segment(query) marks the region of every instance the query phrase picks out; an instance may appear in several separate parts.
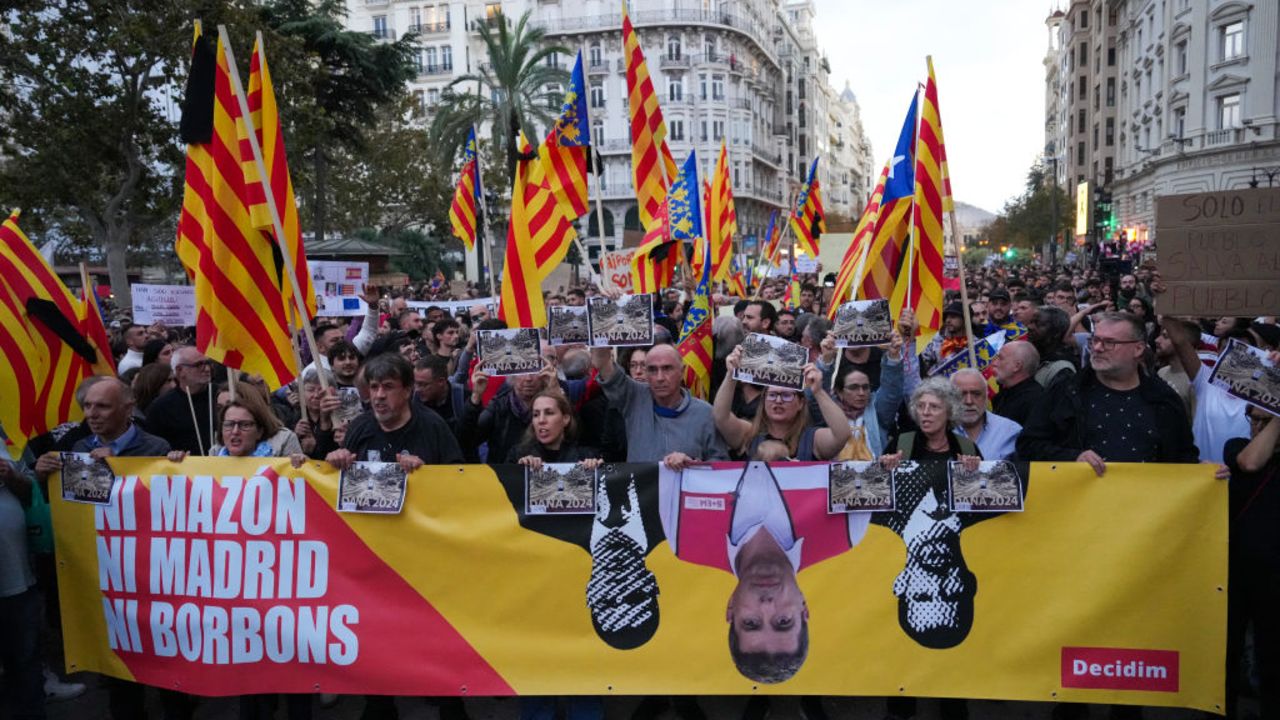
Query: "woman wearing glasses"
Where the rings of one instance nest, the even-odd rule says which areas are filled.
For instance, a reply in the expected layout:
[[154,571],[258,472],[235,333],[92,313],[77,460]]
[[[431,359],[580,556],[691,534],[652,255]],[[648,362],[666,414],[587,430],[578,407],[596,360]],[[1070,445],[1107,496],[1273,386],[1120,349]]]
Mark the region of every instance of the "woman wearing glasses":
[[[242,391],[235,401],[229,401],[219,409],[217,426],[219,442],[210,447],[209,457],[271,457],[279,455],[273,450],[271,439],[283,428],[280,421],[274,416],[261,398],[255,393]],[[187,451],[176,450],[169,453],[168,458],[174,462],[180,462],[188,456]],[[297,448],[296,438],[292,445]]]
[[[771,387],[767,388],[753,420],[749,421],[732,415],[732,405],[737,383],[734,377],[741,361],[741,347],[734,349],[726,359],[726,377],[718,389],[713,407],[713,416],[717,429],[731,450],[739,456],[754,457],[759,444],[767,440],[779,440],[787,446],[791,458],[797,461],[831,460],[851,438],[851,430],[841,409],[822,386],[822,374],[813,364],[804,367],[804,392]],[[816,402],[827,427],[816,427],[811,423],[807,399],[810,395]]]

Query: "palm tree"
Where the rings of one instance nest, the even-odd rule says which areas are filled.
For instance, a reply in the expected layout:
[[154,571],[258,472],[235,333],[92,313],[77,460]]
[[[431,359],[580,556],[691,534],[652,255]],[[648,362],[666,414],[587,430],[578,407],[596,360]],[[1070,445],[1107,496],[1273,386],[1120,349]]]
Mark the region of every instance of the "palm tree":
[[558,53],[567,55],[570,51],[564,47],[544,44],[545,30],[529,25],[530,12],[525,12],[513,28],[508,18],[499,13],[488,19],[476,20],[476,27],[487,50],[488,61],[479,63],[479,72],[462,75],[451,83],[433,120],[431,132],[435,141],[444,147],[461,149],[471,127],[487,121],[491,124],[495,143],[501,143],[505,149],[508,177],[513,179],[519,154],[518,137],[522,130],[535,143],[536,129],[549,127],[557,116],[562,98],[557,90],[548,90],[548,86],[563,86],[568,83],[569,71],[546,62]]

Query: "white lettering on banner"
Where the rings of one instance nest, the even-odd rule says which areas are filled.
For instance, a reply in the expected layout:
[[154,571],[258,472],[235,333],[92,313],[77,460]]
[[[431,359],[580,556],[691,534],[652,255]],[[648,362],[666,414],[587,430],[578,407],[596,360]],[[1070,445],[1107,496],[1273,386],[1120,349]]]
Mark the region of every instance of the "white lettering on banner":
[[1166,679],[1168,675],[1168,667],[1156,665],[1149,665],[1141,661],[1117,662],[1104,664],[1100,663],[1090,663],[1080,659],[1073,659],[1073,674],[1079,676],[1122,678]]
[[[359,609],[349,604],[278,604],[268,607],[244,606],[240,601],[278,600],[315,601],[326,597],[329,587],[329,552],[326,542],[298,537],[306,532],[306,481],[300,478],[156,475],[150,481],[150,526],[139,561],[137,529],[137,477],[126,478],[110,505],[95,509],[97,560],[108,643],[113,650],[213,665],[293,662],[350,665],[359,658]],[[138,562],[146,564],[145,597],[129,597],[139,593],[136,570]],[[139,625],[139,613],[146,617],[145,629]],[[181,597],[199,600],[173,602]]]

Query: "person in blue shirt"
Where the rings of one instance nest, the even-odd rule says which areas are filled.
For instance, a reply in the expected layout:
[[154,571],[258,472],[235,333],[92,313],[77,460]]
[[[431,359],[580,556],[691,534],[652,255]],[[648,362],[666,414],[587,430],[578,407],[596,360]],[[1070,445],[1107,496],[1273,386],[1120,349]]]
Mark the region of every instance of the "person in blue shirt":
[[980,371],[965,367],[952,375],[951,381],[960,394],[962,407],[958,419],[958,426],[953,431],[967,436],[978,448],[985,460],[1008,460],[1015,454],[1017,438],[1023,428],[1020,424],[1008,418],[987,411],[988,386],[986,378]]

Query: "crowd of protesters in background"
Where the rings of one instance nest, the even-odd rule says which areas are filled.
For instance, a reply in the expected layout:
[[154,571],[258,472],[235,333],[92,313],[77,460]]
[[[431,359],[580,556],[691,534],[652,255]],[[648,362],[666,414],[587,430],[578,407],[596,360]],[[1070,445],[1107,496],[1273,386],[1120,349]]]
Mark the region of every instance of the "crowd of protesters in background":
[[[698,461],[754,458],[766,441],[788,460],[899,458],[902,438],[910,433],[914,455],[1086,463],[1100,477],[1113,462],[1215,463],[1231,488],[1229,717],[1239,693],[1256,692],[1265,718],[1280,714],[1280,632],[1275,617],[1280,598],[1280,483],[1270,482],[1280,467],[1280,418],[1238,400],[1206,380],[1219,350],[1231,338],[1279,356],[1280,332],[1274,317],[1173,318],[1156,315],[1163,284],[1152,264],[1117,263],[1097,268],[992,263],[967,269],[967,303],[949,290],[940,333],[919,355],[913,349],[918,319],[904,312],[891,343],[879,348],[840,349],[830,340],[827,312],[834,276],[803,275],[798,298],[783,306],[791,277],[769,278],[751,298],[713,295],[715,354],[710,398],[698,399],[685,388],[677,342],[691,293],[674,288],[655,295],[655,345],[618,352],[578,346],[545,348],[542,372],[506,378],[486,375],[476,356],[476,330],[506,327],[482,286],[468,285],[465,297],[451,297],[448,283],[367,290],[365,316],[315,320],[316,349],[303,345],[305,368],[297,383],[272,392],[257,377],[239,377],[237,400],[227,394],[228,371],[195,348],[194,328],[137,325],[107,302],[106,311],[120,378],[86,380],[77,398],[87,417],[32,441],[24,458],[0,458],[0,645],[4,650],[4,679],[18,717],[43,717],[42,704],[85,691],[54,673],[61,660],[39,636],[59,633],[51,548],[27,548],[23,507],[57,469],[60,450],[184,459],[192,455],[283,456],[324,460],[339,468],[361,459],[397,460],[407,471],[431,463],[664,462],[676,470]],[[783,391],[736,381],[737,347],[747,333],[772,334],[803,346],[809,352],[802,391]],[[968,369],[945,379],[929,373],[954,353],[996,332],[1005,340],[986,373]],[[147,717],[141,685],[111,680],[109,711],[116,720]],[[546,305],[582,305],[601,289],[587,284],[546,288]],[[165,718],[191,717],[196,701],[173,691],[160,691]],[[356,388],[364,408],[354,419],[334,420],[343,388]],[[277,699],[253,696],[241,703],[241,717],[270,717]],[[364,717],[395,718],[396,705],[387,698],[368,698]],[[311,699],[296,695],[285,699],[290,718],[311,717]],[[437,701],[443,718],[468,717],[462,700]],[[657,698],[640,704],[635,718],[654,717],[669,705]],[[673,712],[688,719],[703,715],[696,700],[680,699]],[[603,716],[600,702],[574,703],[572,717]],[[890,718],[914,715],[915,703],[893,701],[885,710]],[[555,704],[527,703],[527,717],[550,717]],[[965,702],[943,703],[944,717],[968,717]],[[1252,630],[1252,675],[1242,672],[1248,629]],[[1082,706],[1060,705],[1054,717],[1083,717]],[[804,708],[810,720],[824,713],[810,698]],[[746,714],[764,712],[753,702]]]

